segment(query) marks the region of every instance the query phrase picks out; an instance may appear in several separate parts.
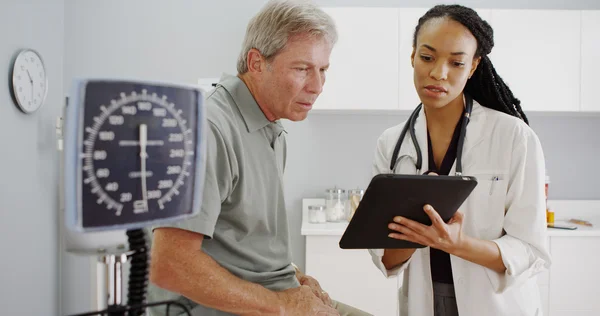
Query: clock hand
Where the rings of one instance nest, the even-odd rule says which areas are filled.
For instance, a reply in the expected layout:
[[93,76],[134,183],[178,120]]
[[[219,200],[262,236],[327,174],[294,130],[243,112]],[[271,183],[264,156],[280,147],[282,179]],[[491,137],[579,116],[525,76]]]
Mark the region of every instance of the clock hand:
[[34,91],[33,80],[28,69],[26,69],[27,75],[28,73],[29,80],[31,84],[31,100],[33,103],[34,95]]

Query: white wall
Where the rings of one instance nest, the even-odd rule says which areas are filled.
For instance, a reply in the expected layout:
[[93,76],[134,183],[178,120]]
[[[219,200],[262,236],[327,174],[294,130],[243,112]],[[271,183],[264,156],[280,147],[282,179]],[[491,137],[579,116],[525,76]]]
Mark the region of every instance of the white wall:
[[[0,214],[0,315],[54,315],[58,314],[57,237],[57,161],[55,131],[54,126],[61,107],[63,91],[63,30],[64,0],[1,0],[0,5],[0,69],[2,73],[0,77]],[[33,114],[25,115],[16,108],[9,91],[9,78],[12,61],[19,50],[24,48],[33,48],[41,54],[47,69],[49,90],[46,101],[42,108]]]
[[[195,83],[198,77],[218,77],[223,72],[234,73],[236,60],[248,20],[267,1],[261,0],[222,0],[218,1],[182,0],[171,1],[151,0],[106,0],[102,1],[82,0],[65,0],[65,86],[76,76],[119,76]],[[300,234],[301,198],[321,196],[326,188],[335,185],[347,188],[364,187],[368,183],[372,154],[377,136],[386,128],[403,120],[403,116],[355,116],[311,115],[306,121],[298,123],[287,122],[289,157],[286,173],[286,196],[290,220],[294,260],[302,267],[304,263],[304,239]],[[600,172],[594,165],[600,152],[593,135],[600,135],[600,118],[571,117],[567,118],[531,116],[532,125],[538,132],[545,148],[553,184],[549,192],[552,199],[600,199],[600,194],[591,177],[600,177]],[[485,8],[600,9],[600,0],[583,0],[565,2],[561,0],[539,0],[528,2],[518,0],[502,1],[464,0],[462,4]],[[452,3],[456,1],[412,0],[319,0],[319,4],[327,6],[381,6],[402,7],[431,6],[438,3]],[[90,298],[84,289],[81,295],[66,297],[65,304],[74,310],[81,309]],[[86,275],[87,266],[70,260],[68,270],[74,275]],[[574,168],[570,173],[563,168],[567,165]],[[62,291],[79,292],[73,288],[66,288]]]

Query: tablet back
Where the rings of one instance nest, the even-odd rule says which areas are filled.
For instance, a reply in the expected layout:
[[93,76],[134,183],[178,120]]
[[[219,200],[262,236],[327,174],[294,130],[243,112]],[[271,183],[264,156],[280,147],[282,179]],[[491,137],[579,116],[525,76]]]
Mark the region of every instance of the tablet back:
[[394,232],[387,227],[395,216],[402,216],[416,221],[426,225],[431,225],[431,221],[423,209],[424,205],[431,204],[445,222],[449,221],[478,183],[474,177],[456,176],[403,175],[391,174],[380,174],[373,178],[341,239],[339,244],[342,249],[410,248],[423,248],[423,245],[388,237],[389,233]]

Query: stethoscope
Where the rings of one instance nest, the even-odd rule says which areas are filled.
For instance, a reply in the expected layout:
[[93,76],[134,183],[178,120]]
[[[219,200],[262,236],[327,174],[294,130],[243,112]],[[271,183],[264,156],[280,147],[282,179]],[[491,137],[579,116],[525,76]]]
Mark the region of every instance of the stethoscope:
[[[421,102],[412,113],[402,129],[400,136],[396,144],[392,157],[390,165],[390,169],[392,173],[395,173],[395,167],[397,163],[399,152],[403,141],[406,135],[407,131],[410,131],[410,136],[416,150],[417,155],[416,168],[419,175],[422,167],[422,155],[415,133],[415,123],[420,111],[423,107]],[[467,125],[470,121],[470,117],[473,105],[473,100],[469,95],[465,94],[465,111],[457,146],[457,151],[456,176],[462,176],[462,152]]]

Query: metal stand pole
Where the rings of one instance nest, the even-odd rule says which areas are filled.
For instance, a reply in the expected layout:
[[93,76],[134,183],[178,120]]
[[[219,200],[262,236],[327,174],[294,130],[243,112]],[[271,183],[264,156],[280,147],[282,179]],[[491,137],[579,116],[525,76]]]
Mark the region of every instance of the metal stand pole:
[[134,252],[126,250],[124,247],[118,247],[118,249],[113,249],[107,250],[103,249],[98,252],[104,252],[98,255],[98,262],[105,264],[106,278],[106,287],[98,290],[102,293],[105,293],[105,297],[107,301],[101,303],[107,303],[107,311],[109,316],[126,316],[127,305],[123,303],[123,266],[128,260],[128,255]]
[[107,294],[108,302],[108,306],[117,306],[122,305],[123,291],[122,292],[123,284],[123,265],[127,260],[127,254],[110,254],[102,256],[98,260],[106,265],[106,270],[108,279]]

